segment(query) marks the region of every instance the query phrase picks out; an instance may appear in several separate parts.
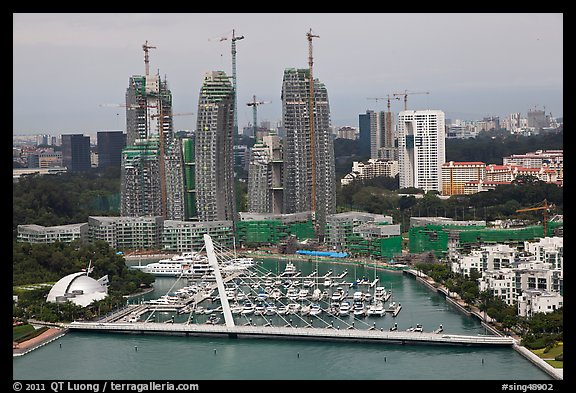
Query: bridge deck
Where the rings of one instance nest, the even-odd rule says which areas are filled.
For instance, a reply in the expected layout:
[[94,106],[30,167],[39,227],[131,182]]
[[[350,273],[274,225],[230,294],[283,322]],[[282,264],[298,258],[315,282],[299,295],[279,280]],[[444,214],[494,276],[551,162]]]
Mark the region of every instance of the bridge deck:
[[352,329],[287,327],[261,326],[236,326],[228,327],[224,325],[164,323],[145,322],[127,323],[77,322],[72,322],[68,327],[72,330],[85,330],[109,332],[145,334],[186,335],[195,336],[225,336],[237,338],[243,337],[297,339],[366,341],[388,343],[411,344],[439,344],[493,346],[512,346],[516,341],[511,337],[490,336],[482,335],[472,336],[423,332],[389,331],[373,329]]

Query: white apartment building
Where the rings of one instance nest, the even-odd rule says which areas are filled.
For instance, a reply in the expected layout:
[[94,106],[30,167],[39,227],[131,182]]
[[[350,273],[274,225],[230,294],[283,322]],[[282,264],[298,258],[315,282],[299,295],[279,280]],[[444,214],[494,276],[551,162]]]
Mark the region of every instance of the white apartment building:
[[353,161],[352,171],[344,176],[341,180],[341,185],[348,185],[356,180],[365,180],[383,176],[394,178],[398,173],[398,161],[379,159],[370,159],[366,162],[358,161]]
[[539,290],[526,290],[518,299],[518,315],[524,317],[531,317],[537,313],[544,313],[551,312],[562,307],[563,307],[563,296],[557,293],[552,293]]
[[399,188],[413,187],[420,188],[427,192],[433,190],[441,192],[442,188],[441,168],[445,161],[445,117],[444,112],[437,110],[409,110],[398,113],[398,140],[399,162]]

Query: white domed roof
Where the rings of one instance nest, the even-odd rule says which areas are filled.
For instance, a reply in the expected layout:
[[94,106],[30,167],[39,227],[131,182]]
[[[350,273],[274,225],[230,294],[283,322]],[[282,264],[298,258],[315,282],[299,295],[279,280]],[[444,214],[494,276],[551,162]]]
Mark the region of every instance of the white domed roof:
[[81,306],[86,306],[94,301],[104,299],[107,295],[107,287],[100,282],[86,275],[86,272],[78,272],[66,276],[61,279],[53,286],[48,295],[47,300],[49,302],[57,302],[65,300],[69,300]]

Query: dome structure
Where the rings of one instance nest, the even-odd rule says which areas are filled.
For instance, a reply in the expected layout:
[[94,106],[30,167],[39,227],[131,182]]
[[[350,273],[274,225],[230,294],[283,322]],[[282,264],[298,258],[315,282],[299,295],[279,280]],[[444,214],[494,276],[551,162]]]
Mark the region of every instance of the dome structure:
[[78,272],[66,276],[61,279],[53,286],[48,295],[47,302],[53,302],[60,303],[70,301],[80,306],[85,307],[95,301],[103,299],[108,295],[108,277],[106,276],[96,280],[88,276],[86,272]]

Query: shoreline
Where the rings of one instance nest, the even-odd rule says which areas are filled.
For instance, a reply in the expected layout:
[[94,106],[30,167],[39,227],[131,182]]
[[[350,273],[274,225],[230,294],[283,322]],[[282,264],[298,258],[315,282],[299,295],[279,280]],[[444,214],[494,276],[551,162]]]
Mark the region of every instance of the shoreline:
[[13,356],[22,356],[53,341],[54,341],[65,335],[69,329],[67,328],[55,327],[51,327],[45,332],[39,335],[28,340],[24,341],[20,343],[13,343]]
[[[436,292],[439,292],[445,295],[445,299],[467,315],[477,317],[485,328],[489,330],[496,335],[502,336],[504,334],[493,326],[488,324],[495,320],[487,315],[482,315],[482,312],[474,306],[470,306],[460,299],[457,294],[454,298],[445,287],[437,283],[427,275],[412,269],[407,269],[403,272],[411,275],[417,280]],[[520,336],[512,335],[516,342],[512,347],[516,351],[556,380],[563,380],[563,368],[556,368],[551,365],[528,349],[520,344]]]

